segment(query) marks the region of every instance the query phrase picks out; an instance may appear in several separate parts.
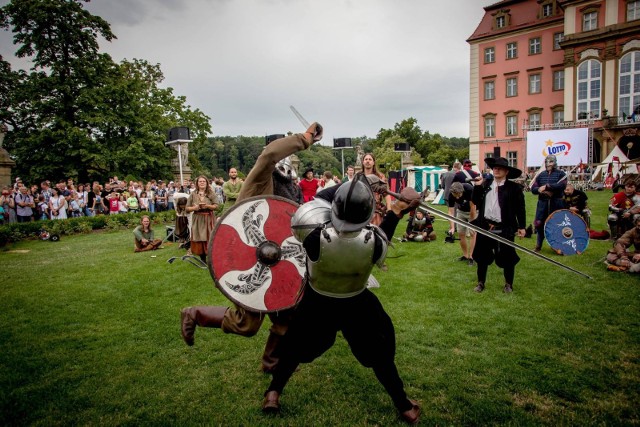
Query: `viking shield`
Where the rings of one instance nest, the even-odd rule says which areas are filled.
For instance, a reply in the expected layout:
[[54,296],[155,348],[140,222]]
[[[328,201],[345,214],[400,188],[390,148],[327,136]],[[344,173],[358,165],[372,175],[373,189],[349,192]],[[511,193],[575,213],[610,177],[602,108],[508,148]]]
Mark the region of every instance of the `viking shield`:
[[209,269],[216,286],[225,296],[238,305],[251,311],[268,313],[290,308],[296,305],[302,294],[304,276],[306,269],[306,254],[301,244],[292,235],[290,224],[291,218],[298,208],[297,204],[285,198],[274,196],[260,196],[245,199],[231,207],[218,221],[210,238],[208,248]]
[[544,230],[545,236],[550,246],[557,252],[566,255],[570,255],[581,254],[587,249],[589,241],[589,231],[586,223],[579,215],[575,214],[569,210],[563,209],[554,212],[546,219]]

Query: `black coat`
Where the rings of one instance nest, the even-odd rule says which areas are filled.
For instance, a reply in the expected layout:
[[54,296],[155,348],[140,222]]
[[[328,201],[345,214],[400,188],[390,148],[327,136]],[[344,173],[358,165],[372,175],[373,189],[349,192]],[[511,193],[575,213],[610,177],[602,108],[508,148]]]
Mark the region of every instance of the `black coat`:
[[[507,236],[515,234],[518,229],[525,229],[526,217],[525,204],[523,191],[520,185],[512,181],[507,180],[504,184],[498,188],[498,202],[500,206],[502,222],[503,236]],[[484,206],[486,195],[490,190],[490,186],[479,185],[481,186],[474,186],[472,194],[472,201],[477,207],[478,217],[473,223],[487,229],[487,224],[484,219]]]

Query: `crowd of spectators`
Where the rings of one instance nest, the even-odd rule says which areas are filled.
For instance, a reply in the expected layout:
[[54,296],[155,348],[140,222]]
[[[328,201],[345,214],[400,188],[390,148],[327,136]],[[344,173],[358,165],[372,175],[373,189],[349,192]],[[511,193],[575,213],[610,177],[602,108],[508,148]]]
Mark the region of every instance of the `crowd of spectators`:
[[[90,183],[76,183],[73,179],[61,180],[55,184],[46,180],[37,185],[24,183],[20,178],[16,178],[14,185],[2,188],[0,199],[0,223],[30,222],[39,220],[60,219],[85,216],[112,215],[130,212],[159,212],[175,209],[173,196],[177,193],[189,194],[195,190],[195,182],[186,179],[182,185],[169,181],[158,180],[142,181],[123,181],[114,176],[103,184],[97,181]],[[210,181],[219,204],[224,203],[223,178],[215,178]]]
[[[189,194],[196,190],[195,180],[187,180],[181,185],[172,181],[154,180],[146,181],[125,181],[113,176],[103,183],[96,181],[89,183],[76,183],[73,179],[61,180],[56,183],[46,180],[38,184],[26,184],[18,177],[12,186],[3,187],[0,199],[0,224],[101,215],[113,215],[130,212],[159,212],[175,209],[174,194],[179,193]],[[209,181],[216,198],[216,203],[227,208],[233,204],[242,182],[237,176],[236,169],[232,168],[230,172],[230,180],[226,181],[221,177],[215,177]],[[309,194],[308,201],[314,198],[316,192],[342,182],[340,178],[327,170],[320,179],[313,178],[313,188],[308,190]],[[348,181],[353,174],[353,166],[348,167],[350,174],[346,174],[344,179]],[[313,176],[312,169],[309,175]]]

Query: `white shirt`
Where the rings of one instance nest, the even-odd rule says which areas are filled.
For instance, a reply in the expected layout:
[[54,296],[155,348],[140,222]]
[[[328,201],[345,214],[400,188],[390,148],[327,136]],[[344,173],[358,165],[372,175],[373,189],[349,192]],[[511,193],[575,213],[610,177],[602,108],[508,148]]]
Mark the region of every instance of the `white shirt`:
[[488,220],[500,223],[502,222],[501,216],[501,212],[498,197],[498,188],[504,184],[505,180],[498,182],[495,178],[490,187],[490,189],[485,198],[484,213],[484,218]]

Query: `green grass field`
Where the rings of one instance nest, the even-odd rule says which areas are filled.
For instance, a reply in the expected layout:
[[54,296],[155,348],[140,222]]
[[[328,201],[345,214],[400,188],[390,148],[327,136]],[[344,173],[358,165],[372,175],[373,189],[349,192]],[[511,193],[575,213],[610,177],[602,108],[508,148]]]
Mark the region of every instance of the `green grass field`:
[[[268,331],[268,321],[255,338],[226,335],[219,330],[197,330],[195,347],[186,347],[179,335],[179,310],[186,305],[229,303],[214,287],[208,272],[181,261],[168,264],[167,258],[185,253],[174,244],[153,253],[133,253],[131,230],[61,237],[61,242],[26,241],[3,248],[0,258],[3,273],[0,298],[0,425],[399,425],[393,405],[371,371],[359,365],[341,337],[327,353],[295,374],[283,394],[281,415],[265,417],[259,408],[270,377],[259,372],[259,361]],[[395,323],[397,338],[397,364],[410,397],[421,401],[423,425],[640,425],[640,277],[606,271],[603,259],[611,241],[591,241],[585,255],[557,258],[546,245],[542,253],[590,275],[592,281],[522,253],[512,294],[502,294],[502,270],[490,266],[486,292],[475,294],[475,269],[457,261],[460,246],[442,242],[448,223],[436,221],[437,241],[429,243],[396,243],[387,256],[388,272],[373,271],[383,287],[374,290]],[[606,205],[611,192],[590,192],[594,229],[606,229]],[[528,218],[533,219],[535,199],[527,194]],[[535,239],[524,239],[519,242],[532,250]],[[405,221],[400,222],[396,236],[404,231]],[[156,225],[156,233],[164,234],[164,227]]]

